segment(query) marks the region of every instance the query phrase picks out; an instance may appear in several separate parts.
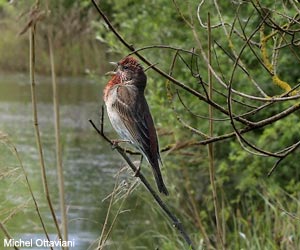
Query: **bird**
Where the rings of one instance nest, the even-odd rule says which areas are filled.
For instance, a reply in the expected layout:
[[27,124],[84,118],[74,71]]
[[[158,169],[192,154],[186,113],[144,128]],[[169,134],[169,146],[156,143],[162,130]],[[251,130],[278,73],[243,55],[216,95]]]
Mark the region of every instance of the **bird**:
[[117,63],[113,63],[117,66],[114,71],[108,72],[112,77],[105,86],[103,96],[109,119],[113,127],[117,133],[124,141],[129,142],[138,150],[147,161],[151,167],[159,192],[168,195],[169,193],[164,183],[160,169],[160,165],[162,165],[159,149],[157,134],[150,110],[144,94],[147,82],[147,77],[142,66],[134,56],[127,56]]

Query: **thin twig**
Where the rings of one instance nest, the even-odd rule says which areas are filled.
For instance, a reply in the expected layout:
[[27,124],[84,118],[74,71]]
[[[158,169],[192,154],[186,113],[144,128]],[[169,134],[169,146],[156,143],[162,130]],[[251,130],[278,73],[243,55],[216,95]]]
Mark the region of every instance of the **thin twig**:
[[[30,183],[28,177],[27,173],[22,162],[19,154],[16,147],[15,146],[10,140],[8,140],[9,144],[11,147],[12,152],[14,153],[18,161],[18,162],[22,169],[25,179],[27,186],[34,204],[35,208],[36,211],[41,224],[46,237],[49,242],[50,240],[50,238],[45,225],[44,221],[43,221],[39,206],[35,197]],[[50,247],[50,249],[53,249],[53,247]]]
[[[217,229],[217,242],[219,247],[224,250],[224,245],[222,232],[221,228],[220,217],[220,212],[217,193],[217,188],[215,182],[215,177],[214,154],[214,150],[213,143],[211,143],[207,145],[208,149],[209,167],[210,182],[212,190],[212,194],[214,207],[215,216]],[[211,56],[211,46],[212,48],[211,31],[210,16],[209,12],[207,16],[208,36],[208,54],[207,56],[208,60],[208,64],[210,67],[212,61]],[[209,137],[213,137],[214,124],[213,117],[213,108],[210,104],[208,108],[209,114]],[[213,85],[212,78],[212,74],[209,66],[208,68],[208,86],[209,84],[208,92],[208,96],[211,101],[212,99]]]
[[[218,110],[223,113],[227,115],[228,115],[228,111],[220,105],[210,100],[207,100],[207,98],[197,91],[191,87],[174,78],[159,68],[155,66],[153,66],[152,69],[162,76],[189,93],[200,99],[200,100],[205,102],[211,105]],[[121,43],[132,52],[134,52],[135,51],[134,47],[130,44],[118,33],[104,13],[95,2],[94,0],[91,0],[98,12],[104,20],[108,26],[110,30],[114,33]],[[135,55],[142,61],[148,65],[152,65],[154,65],[139,53],[135,52]],[[234,119],[246,125],[250,125],[252,123],[246,119],[240,118],[239,117]],[[215,71],[214,71],[211,66],[210,68],[217,79],[223,83],[226,88],[227,88],[226,84],[221,80],[220,79]],[[265,101],[269,101],[271,100],[265,98],[253,97],[253,99],[257,99]],[[251,99],[250,96],[243,93],[240,93],[241,96],[245,96]],[[200,43],[199,45],[201,47],[202,47]],[[207,59],[205,55],[204,57]]]
[[118,177],[115,182],[115,185],[113,191],[111,195],[109,205],[106,214],[102,229],[98,244],[97,250],[102,250],[106,241],[105,239],[108,237],[104,237],[104,234],[108,223],[109,215],[111,211],[112,206],[114,199],[115,193],[116,195],[116,190],[118,181]]
[[115,215],[107,232],[100,249],[98,250],[102,250],[103,246],[104,248],[105,243],[107,240],[109,236],[112,232],[114,226],[116,222],[118,217],[121,213],[121,210],[123,206],[129,195],[133,189],[135,185],[134,184],[129,187],[129,188],[126,192],[124,196],[123,198],[122,196],[122,200],[120,205]]
[[141,181],[149,192],[160,207],[165,213],[174,226],[182,236],[187,244],[189,245],[192,250],[194,250],[195,249],[193,244],[190,238],[184,229],[182,224],[177,218],[169,209],[147,180],[145,176],[140,172],[142,171],[137,171],[137,167],[135,165],[130,159],[122,148],[117,145],[113,144],[113,143],[104,133],[103,127],[104,125],[104,106],[102,106],[101,119],[100,127],[101,129],[100,131],[93,122],[94,121],[90,120],[89,121],[98,134],[107,142],[112,146],[114,145],[114,147],[127,163],[132,170]]
[[[6,238],[9,240],[13,239],[2,222],[0,222],[0,228],[3,232]],[[19,249],[18,247],[14,245],[14,249],[16,250],[20,250]]]

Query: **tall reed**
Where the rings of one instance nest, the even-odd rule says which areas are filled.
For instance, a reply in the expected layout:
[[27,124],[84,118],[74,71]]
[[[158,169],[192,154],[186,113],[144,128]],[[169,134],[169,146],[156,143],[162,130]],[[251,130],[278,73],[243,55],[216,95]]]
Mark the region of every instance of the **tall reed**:
[[[68,239],[68,223],[66,206],[65,199],[64,178],[62,161],[62,157],[60,129],[59,103],[58,92],[57,82],[56,81],[55,64],[53,48],[52,37],[52,30],[49,26],[47,31],[50,60],[52,82],[53,96],[54,122],[55,132],[56,157],[57,170],[58,182],[59,196],[61,216],[61,221],[63,233],[63,238],[66,242]],[[47,11],[48,9],[48,0],[47,2]],[[63,249],[68,249],[68,246]]]
[[[215,182],[215,177],[214,154],[214,150],[213,143],[209,143],[207,147],[208,147],[209,170],[210,181],[212,190],[212,194],[214,207],[216,224],[217,228],[217,243],[219,248],[225,250],[224,245],[221,226],[220,219],[220,211],[218,201],[217,188]],[[212,45],[211,34],[210,15],[209,12],[207,17],[208,35],[208,65],[211,65],[212,58],[211,57],[211,51]],[[209,117],[209,136],[212,138],[214,135],[213,128],[214,130],[213,117],[213,109],[212,105],[208,105]],[[210,67],[208,67],[208,86],[209,84],[208,95],[209,99],[212,100],[213,87],[212,74]]]
[[[50,210],[59,238],[63,239],[58,222],[52,202],[49,190],[48,182],[47,178],[46,169],[43,150],[40,133],[38,117],[37,100],[36,86],[35,77],[35,61],[36,57],[35,50],[36,30],[37,20],[32,20],[31,25],[29,28],[29,47],[30,55],[29,59],[30,71],[31,95],[32,103],[32,107],[33,123],[35,134],[37,150],[38,149],[41,172],[43,186],[48,206]],[[39,10],[39,1],[37,0],[32,12]]]

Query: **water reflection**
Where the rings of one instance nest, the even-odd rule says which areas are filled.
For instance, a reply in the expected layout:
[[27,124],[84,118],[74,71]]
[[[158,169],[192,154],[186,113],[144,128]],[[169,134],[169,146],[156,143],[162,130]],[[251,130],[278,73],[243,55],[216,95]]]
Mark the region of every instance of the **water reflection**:
[[[70,238],[75,238],[77,249],[85,249],[99,237],[107,206],[101,200],[112,190],[114,183],[113,175],[120,166],[119,160],[107,145],[102,145],[88,121],[90,119],[97,123],[99,116],[100,105],[102,97],[100,84],[88,79],[88,77],[80,78],[64,78],[58,79],[59,84],[61,129],[62,141],[63,161],[68,209]],[[19,153],[40,207],[43,218],[46,222],[49,232],[55,232],[50,214],[45,201],[40,174],[39,159],[35,144],[35,138],[33,130],[29,78],[22,74],[0,74],[0,131],[6,132],[14,143]],[[16,213],[12,215],[7,224],[10,233],[15,237],[20,237],[24,238],[37,237],[43,232],[35,211],[21,170],[17,162],[5,145],[0,145],[1,173],[16,168],[15,174],[8,177],[1,178],[0,187],[0,217],[1,221],[9,216],[8,210],[16,209]],[[39,123],[42,139],[49,186],[56,211],[58,211],[58,195],[56,171],[55,149],[51,82],[49,78],[37,77]],[[3,242],[2,235],[0,235],[1,242]]]

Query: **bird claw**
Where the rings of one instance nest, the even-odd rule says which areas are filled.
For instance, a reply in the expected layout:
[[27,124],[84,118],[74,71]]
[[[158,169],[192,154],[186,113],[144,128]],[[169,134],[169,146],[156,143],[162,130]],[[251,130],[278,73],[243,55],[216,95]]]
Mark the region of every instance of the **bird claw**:
[[[133,177],[139,177],[140,176],[140,172],[143,159],[143,155],[141,158],[141,159],[138,164],[138,167],[136,167],[136,171],[135,169]],[[137,165],[136,163],[135,165]]]
[[125,142],[129,142],[129,140],[115,139],[116,140],[111,140],[112,144],[112,148],[113,150],[117,147],[119,143]]
[[141,169],[141,165],[139,165],[136,169],[133,176],[135,177],[139,177],[140,171]]

